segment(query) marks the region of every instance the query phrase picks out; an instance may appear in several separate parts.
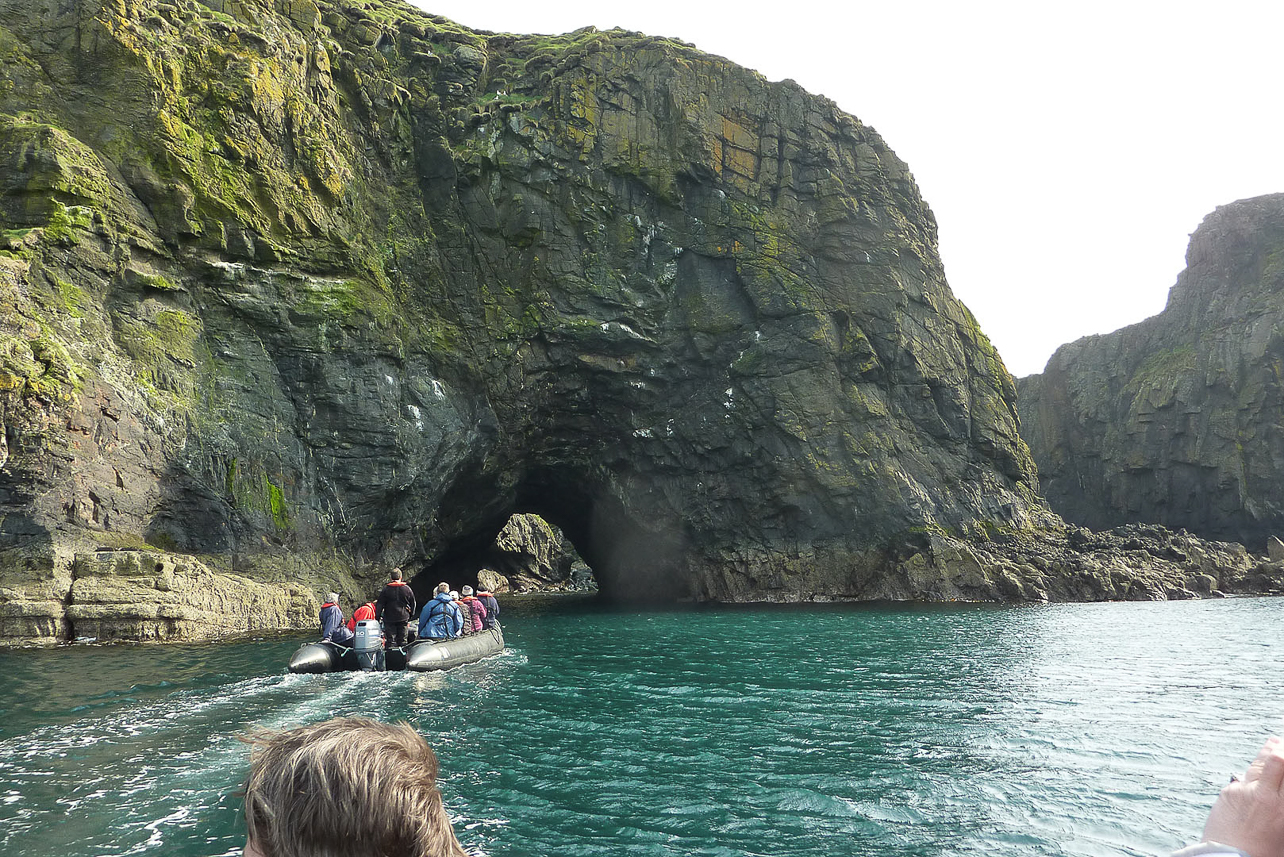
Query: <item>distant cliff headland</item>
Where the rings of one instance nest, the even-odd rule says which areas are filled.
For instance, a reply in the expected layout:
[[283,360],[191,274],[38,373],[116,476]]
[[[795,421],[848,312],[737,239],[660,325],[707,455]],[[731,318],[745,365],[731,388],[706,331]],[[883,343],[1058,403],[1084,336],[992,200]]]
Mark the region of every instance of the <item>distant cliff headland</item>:
[[337,586],[349,601],[368,594],[393,564],[427,580],[479,568],[511,513],[536,512],[563,529],[610,598],[660,600],[978,599],[1018,600],[1182,597],[1277,587],[1281,568],[1231,546],[1147,526],[1097,534],[1064,524],[1039,497],[1033,459],[1018,432],[1015,383],[971,314],[950,293],[938,255],[935,223],[906,166],[872,129],[825,100],[670,40],[593,29],[556,37],[479,34],[397,2],[342,0],[128,0],[117,2],[0,1],[0,642],[187,638],[313,624],[318,593]]
[[1186,266],[1171,291],[1163,313],[1111,334],[1085,338],[1059,348],[1042,374],[1021,379],[1019,400],[1023,434],[1035,455],[1045,496],[1066,519],[1097,529],[1140,520],[1188,529],[1205,537],[1237,541],[1262,552],[1271,536],[1284,536],[1284,195],[1270,195],[1218,207],[1192,234]]

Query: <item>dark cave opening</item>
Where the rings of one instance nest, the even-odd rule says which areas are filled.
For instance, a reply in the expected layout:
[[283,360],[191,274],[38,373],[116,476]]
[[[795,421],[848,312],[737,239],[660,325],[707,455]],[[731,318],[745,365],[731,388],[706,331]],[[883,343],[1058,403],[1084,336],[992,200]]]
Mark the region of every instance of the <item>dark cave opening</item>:
[[[449,583],[454,589],[464,585],[478,587],[480,569],[514,570],[514,558],[497,547],[496,540],[514,515],[536,515],[561,532],[569,548],[580,557],[600,599],[614,602],[637,603],[663,603],[688,599],[691,595],[682,535],[669,532],[631,511],[610,491],[578,472],[549,468],[529,471],[514,492],[510,502],[471,522],[411,580],[418,598],[429,599],[439,580]],[[460,498],[477,495],[471,490],[450,492]]]

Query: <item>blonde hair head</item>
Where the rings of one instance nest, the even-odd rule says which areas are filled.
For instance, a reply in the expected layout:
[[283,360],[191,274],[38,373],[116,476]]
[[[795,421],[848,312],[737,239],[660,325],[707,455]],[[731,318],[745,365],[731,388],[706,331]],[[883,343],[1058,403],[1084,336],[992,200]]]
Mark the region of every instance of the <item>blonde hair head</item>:
[[339,718],[278,733],[262,733],[246,739],[255,746],[244,791],[248,841],[265,857],[380,857],[393,854],[408,857],[467,857],[455,836],[436,784],[438,761],[425,740],[406,723],[386,724],[364,718]]

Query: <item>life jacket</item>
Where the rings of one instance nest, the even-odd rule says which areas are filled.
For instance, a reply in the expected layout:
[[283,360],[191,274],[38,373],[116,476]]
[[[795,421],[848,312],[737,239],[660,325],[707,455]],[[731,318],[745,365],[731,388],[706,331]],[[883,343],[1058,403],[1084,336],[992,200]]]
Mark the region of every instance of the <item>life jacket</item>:
[[349,630],[355,632],[357,622],[375,618],[375,607],[374,602],[368,602],[355,610],[352,616],[347,623]]

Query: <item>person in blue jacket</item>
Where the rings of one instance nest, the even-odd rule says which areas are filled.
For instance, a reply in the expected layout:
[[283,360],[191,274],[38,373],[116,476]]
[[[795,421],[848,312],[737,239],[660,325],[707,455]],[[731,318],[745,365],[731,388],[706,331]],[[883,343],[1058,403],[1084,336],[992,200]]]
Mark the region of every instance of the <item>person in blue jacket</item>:
[[451,598],[449,592],[449,584],[442,582],[436,588],[436,594],[421,611],[419,626],[419,638],[446,639],[459,636],[462,628],[462,617],[458,607]]
[[344,622],[342,611],[338,605],[338,593],[330,592],[320,610],[320,619],[322,638],[323,642],[332,642],[342,645],[350,645],[354,636]]

